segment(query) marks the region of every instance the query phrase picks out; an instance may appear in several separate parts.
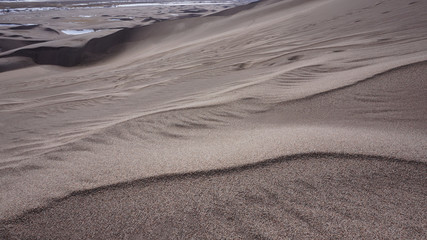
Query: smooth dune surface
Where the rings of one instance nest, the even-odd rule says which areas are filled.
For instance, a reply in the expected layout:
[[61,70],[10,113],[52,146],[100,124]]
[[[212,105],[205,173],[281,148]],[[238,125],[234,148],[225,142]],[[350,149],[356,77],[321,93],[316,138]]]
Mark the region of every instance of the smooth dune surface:
[[[50,65],[37,65],[0,73],[0,236],[5,238],[56,239],[121,239],[214,238],[270,239],[287,238],[306,239],[353,238],[422,239],[426,238],[427,156],[427,18],[425,1],[373,0],[345,0],[281,1],[268,0],[205,17],[164,21],[115,33],[78,44],[71,49],[26,46],[8,53],[7,58],[24,57],[27,61],[48,60]],[[74,67],[64,68],[55,59],[71,52],[76,54]],[[92,57],[99,60],[89,64],[84,60]],[[109,53],[107,58],[97,56]]]

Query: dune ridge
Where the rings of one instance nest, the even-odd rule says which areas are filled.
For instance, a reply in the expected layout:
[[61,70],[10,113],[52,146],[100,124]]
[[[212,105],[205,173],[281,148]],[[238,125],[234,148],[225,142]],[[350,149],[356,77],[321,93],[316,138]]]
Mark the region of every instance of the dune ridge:
[[[150,29],[155,29],[158,27],[155,22],[154,25],[138,26],[130,28],[124,28],[116,30],[111,33],[103,34],[100,37],[88,38],[81,41],[76,46],[69,46],[68,41],[57,41],[57,46],[51,42],[42,42],[39,44],[31,44],[28,47],[25,41],[14,42],[17,44],[21,44],[25,46],[1,53],[0,58],[10,59],[13,57],[19,57],[30,58],[35,64],[48,65],[54,65],[66,67],[71,67],[81,65],[85,65],[113,57],[113,56],[119,54],[124,47],[126,43],[138,41],[138,42],[143,41],[146,36],[154,32]],[[1,71],[8,71],[17,69],[19,68],[9,68],[3,67]],[[167,25],[175,25],[178,23],[170,23],[174,21],[170,21]]]
[[122,43],[128,40],[131,34],[132,30],[128,29],[122,29],[111,34],[98,38],[91,39],[82,46],[72,47],[63,46],[57,47],[42,46],[34,48],[30,47],[13,50],[11,53],[7,52],[1,56],[6,58],[18,56],[30,58],[37,64],[45,64],[62,66],[66,67],[70,67],[82,64],[87,64],[101,59],[114,53],[114,48],[118,48],[119,43]]
[[[2,16],[2,23],[0,23],[0,72],[4,72],[40,64],[56,65],[69,67],[89,64],[110,58],[120,51],[120,47],[132,40],[131,36],[141,35],[149,25],[168,20],[177,20],[208,15],[233,6],[243,5],[245,1],[230,2],[221,5],[213,3],[193,6],[189,5],[177,6],[144,6],[128,8],[96,8],[91,7],[80,9],[65,8],[55,10],[47,8],[40,14],[31,11],[7,13]],[[47,5],[52,4],[52,2],[38,2],[34,4]],[[18,4],[28,5],[33,3],[23,2]],[[66,4],[77,4],[71,1]],[[171,21],[168,25],[175,25]]]

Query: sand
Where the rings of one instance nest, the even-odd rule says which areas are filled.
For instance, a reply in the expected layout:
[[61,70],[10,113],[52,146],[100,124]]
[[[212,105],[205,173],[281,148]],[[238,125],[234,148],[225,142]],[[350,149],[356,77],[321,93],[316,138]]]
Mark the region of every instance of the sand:
[[[97,32],[81,37],[31,44],[2,53],[1,58],[15,67],[3,67],[0,84],[0,182],[1,237],[5,238],[56,239],[158,239],[194,238],[221,239],[328,239],[332,238],[385,239],[426,239],[427,150],[427,50],[426,3],[392,0],[375,2],[364,0],[273,1],[269,0],[204,17],[178,19],[131,27],[101,35]],[[32,64],[18,64],[23,59]]]
[[232,169],[153,178],[89,191],[78,192],[64,199],[56,201],[45,208],[35,210],[13,222],[9,227],[11,235],[2,235],[9,237],[29,237],[33,239],[246,239],[385,239],[422,239],[425,235],[425,214],[422,210],[426,204],[425,174],[427,165],[402,160],[360,155],[332,154],[304,154],[281,158],[253,165]]
[[[48,64],[64,66],[73,66],[107,57],[112,55],[112,49],[122,42],[128,40],[130,32],[135,32],[137,28],[167,20],[205,16],[246,3],[248,1],[232,1],[221,4],[217,3],[210,4],[202,3],[187,4],[166,6],[162,5],[154,5],[127,7],[131,2],[101,2],[79,1],[45,2],[0,2],[0,9],[9,9],[10,13],[0,13],[0,56],[4,56],[0,62],[0,72],[26,67],[36,64]],[[17,60],[9,58],[21,57]],[[25,58],[30,57],[32,62]]]

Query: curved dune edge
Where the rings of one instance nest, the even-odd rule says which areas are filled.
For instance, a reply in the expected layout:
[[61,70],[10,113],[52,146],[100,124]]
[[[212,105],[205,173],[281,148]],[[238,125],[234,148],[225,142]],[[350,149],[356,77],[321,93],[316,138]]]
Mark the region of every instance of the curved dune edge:
[[[237,132],[231,136],[225,137],[233,132],[228,131],[218,135],[218,141],[208,141],[202,142],[196,139],[192,142],[185,142],[165,152],[168,147],[149,144],[151,155],[147,155],[142,146],[131,148],[126,159],[119,157],[111,146],[110,140],[115,142],[115,146],[129,148],[130,138],[128,131],[141,131],[141,125],[129,125],[121,126],[121,130],[127,129],[124,133],[118,132],[106,132],[101,135],[85,139],[82,144],[71,145],[62,152],[58,152],[45,156],[49,167],[45,168],[34,165],[23,165],[23,168],[17,168],[15,172],[24,171],[28,180],[26,189],[14,187],[13,191],[20,194],[40,190],[38,195],[46,197],[42,199],[32,199],[30,194],[11,199],[3,198],[9,202],[4,205],[11,209],[24,201],[25,205],[19,205],[18,213],[22,213],[21,209],[31,209],[39,206],[43,206],[53,198],[67,195],[77,189],[71,185],[63,186],[58,189],[51,186],[44,176],[51,175],[57,178],[54,182],[63,182],[69,176],[76,176],[75,173],[94,173],[89,178],[96,176],[112,176],[111,172],[120,174],[132,172],[136,178],[147,177],[141,176],[141,172],[148,173],[153,176],[171,172],[190,172],[195,169],[214,169],[232,165],[234,166],[282,155],[295,154],[316,150],[326,152],[346,152],[350,154],[380,155],[426,162],[423,149],[425,145],[424,128],[418,129],[416,133],[411,131],[395,132],[395,126],[391,132],[376,129],[346,129],[351,126],[317,126],[318,120],[314,126],[307,125],[295,126],[295,119],[291,119],[289,126],[283,128],[252,129],[253,134],[248,134],[247,130]],[[295,109],[305,109],[314,102],[325,102],[324,97],[342,92],[360,86],[374,90],[364,84],[373,83],[377,81],[363,81],[349,88],[345,88],[325,94],[302,100],[309,101],[309,105],[305,102]],[[74,165],[73,173],[61,173],[58,177],[55,167],[61,169],[59,163],[64,163],[63,159],[71,160],[70,163]],[[424,62],[397,68],[402,71],[417,72],[413,69],[423,69]],[[182,152],[193,142],[197,142],[197,147],[189,153]],[[92,184],[100,186],[105,185],[110,186],[107,178]],[[196,116],[194,109],[190,111],[180,113],[184,119],[189,115]],[[225,153],[211,151],[209,145],[215,145]],[[12,211],[5,212],[3,219],[16,216]],[[82,184],[81,177],[69,182]],[[106,157],[116,158],[114,162],[105,161]],[[106,164],[102,167],[91,164],[98,162]],[[36,172],[42,173],[36,178],[30,178]],[[93,185],[84,185],[84,189],[93,189]],[[131,158],[147,160],[136,163]],[[119,167],[127,165],[133,166],[124,170]],[[161,133],[173,135],[174,131],[166,131]],[[209,160],[201,159],[197,156],[207,156]],[[89,159],[84,164],[80,164],[81,159]],[[95,162],[94,155],[87,156],[93,152],[97,152]],[[402,73],[406,80],[413,78]],[[245,139],[242,143],[236,142],[235,139]],[[287,104],[301,104],[300,100]],[[180,161],[164,162],[175,158]],[[38,179],[43,181],[34,188]],[[388,75],[378,75],[383,78],[388,79]],[[280,145],[284,149],[278,149],[275,145]],[[264,142],[260,136],[267,137]],[[327,105],[330,111],[333,105]],[[156,156],[156,152],[165,153]],[[137,141],[143,143],[143,138]],[[249,147],[255,144],[257,148]],[[207,131],[202,129],[194,131]],[[321,105],[321,110],[326,106]],[[395,72],[389,71],[383,74]],[[182,154],[182,158],[176,157]],[[288,112],[289,108],[283,109]],[[216,138],[211,136],[210,140]]]
[[[181,111],[188,111],[227,106],[231,104],[243,104],[247,101],[251,102],[253,98],[233,99],[228,99],[226,98],[222,101],[207,101],[180,106],[174,106],[147,112],[140,114],[136,114],[115,120],[105,125],[92,130],[89,132],[74,140],[59,144],[60,143],[55,144],[54,148],[48,148],[38,152],[34,152],[33,156],[40,156],[44,157],[50,153],[54,153],[62,149],[66,149],[82,142],[90,141],[98,135],[108,133],[114,130],[115,127],[124,125],[133,121],[137,121],[149,117],[153,117],[157,115],[169,114]],[[288,104],[292,104],[305,101],[324,96],[354,87],[369,82],[373,82],[378,77],[393,73],[408,68],[422,67],[423,65],[427,65],[427,61],[425,56],[418,56],[416,55],[403,62],[398,61],[388,64],[394,66],[390,68],[386,68],[382,71],[378,71],[368,72],[366,77],[359,77],[353,82],[348,83],[348,85],[339,86],[323,91],[315,92],[300,96],[300,97],[288,100],[281,100],[276,102],[270,103],[270,106],[266,107],[268,109]],[[267,110],[258,110],[261,112]]]
[[225,237],[263,238],[291,237],[304,238],[357,237],[391,237],[419,239],[425,236],[426,230],[421,221],[427,217],[422,209],[425,205],[427,192],[422,180],[426,178],[427,163],[396,158],[371,155],[319,152],[313,152],[274,158],[257,163],[228,168],[158,176],[81,191],[74,192],[66,197],[54,200],[45,207],[33,209],[13,219],[1,222],[0,235],[5,238],[22,237],[54,239],[60,237],[71,239],[89,238],[94,239],[104,239],[125,238],[132,239],[188,237],[218,238]]

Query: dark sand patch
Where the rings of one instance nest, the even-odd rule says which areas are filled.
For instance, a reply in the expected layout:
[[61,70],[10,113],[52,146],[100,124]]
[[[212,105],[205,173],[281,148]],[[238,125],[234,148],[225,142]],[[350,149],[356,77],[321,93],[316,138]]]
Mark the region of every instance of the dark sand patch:
[[332,238],[385,239],[424,239],[426,230],[423,224],[427,217],[424,208],[427,203],[427,187],[425,181],[427,174],[427,164],[383,157],[327,153],[309,153],[270,160],[262,163],[229,169],[150,178],[87,191],[77,192],[63,199],[57,200],[48,207],[31,211],[16,219],[2,224],[0,236],[4,238],[35,239],[187,239],[274,239],[293,238],[328,239]]
[[[44,41],[34,40],[27,40],[15,39],[15,36],[14,39],[12,39],[4,38],[0,39],[0,47],[2,52],[4,52],[13,49],[18,48],[29,45],[43,42]],[[26,37],[21,36],[17,36],[16,38],[20,37],[24,38]]]

